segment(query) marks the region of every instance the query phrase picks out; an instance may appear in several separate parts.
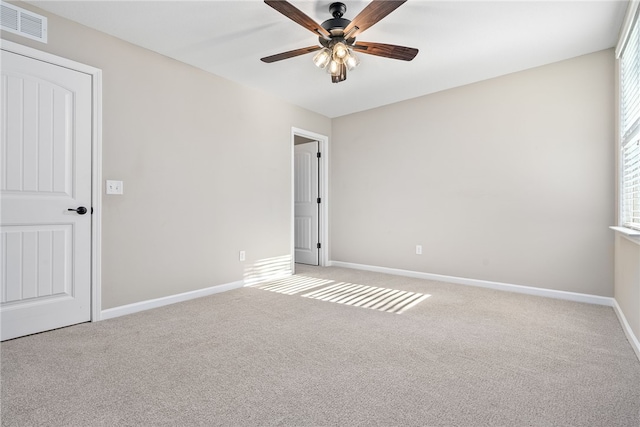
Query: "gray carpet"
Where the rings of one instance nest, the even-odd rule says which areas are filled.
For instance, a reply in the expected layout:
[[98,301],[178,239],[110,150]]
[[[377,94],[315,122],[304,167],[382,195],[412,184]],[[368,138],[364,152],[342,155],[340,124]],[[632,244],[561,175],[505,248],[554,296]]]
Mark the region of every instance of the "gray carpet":
[[3,426],[115,426],[119,425],[216,426],[640,426],[640,363],[630,347],[612,308],[352,270],[297,266],[297,272],[306,276],[428,294],[427,298],[401,314],[391,313],[249,287],[93,324],[84,324],[1,343],[1,417]]

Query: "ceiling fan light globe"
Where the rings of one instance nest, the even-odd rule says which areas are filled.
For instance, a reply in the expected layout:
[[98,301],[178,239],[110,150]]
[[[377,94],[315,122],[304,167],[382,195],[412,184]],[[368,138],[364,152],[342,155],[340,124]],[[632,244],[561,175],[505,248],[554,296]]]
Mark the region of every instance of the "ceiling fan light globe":
[[333,47],[333,59],[339,62],[340,62],[344,61],[349,54],[347,46],[343,43],[341,42],[337,42]]
[[360,63],[360,60],[358,56],[351,50],[350,50],[349,54],[345,61],[344,62],[346,65],[348,70],[350,71],[357,67]]
[[327,72],[332,75],[339,75],[340,73],[340,66],[341,64],[337,61],[332,59],[329,63],[327,67]]
[[313,61],[316,66],[322,69],[326,67],[329,63],[331,59],[331,52],[328,48],[324,48],[314,56]]

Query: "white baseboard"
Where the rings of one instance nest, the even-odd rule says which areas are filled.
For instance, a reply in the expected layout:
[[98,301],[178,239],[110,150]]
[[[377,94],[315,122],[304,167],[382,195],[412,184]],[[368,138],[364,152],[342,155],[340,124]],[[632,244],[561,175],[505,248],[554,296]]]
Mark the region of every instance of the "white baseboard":
[[210,295],[226,291],[243,287],[244,283],[243,280],[231,283],[219,285],[160,298],[138,302],[108,309],[100,311],[100,320],[104,320],[164,306]]
[[640,342],[634,333],[617,301],[614,298],[614,303],[613,307],[616,314],[620,322],[626,336],[628,340],[638,359],[640,360]]
[[614,299],[610,297],[605,297],[587,294],[562,291],[519,285],[450,276],[398,269],[366,265],[336,261],[331,261],[331,266],[342,267],[410,277],[438,281],[457,284],[480,287],[525,294],[586,303],[609,306],[614,307]]

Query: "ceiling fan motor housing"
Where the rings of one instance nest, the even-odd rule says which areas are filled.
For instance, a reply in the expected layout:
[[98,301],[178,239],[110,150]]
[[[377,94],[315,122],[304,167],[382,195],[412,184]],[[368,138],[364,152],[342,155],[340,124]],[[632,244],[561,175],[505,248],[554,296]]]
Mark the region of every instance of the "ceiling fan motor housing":
[[347,19],[343,18],[333,18],[325,21],[320,25],[328,31],[333,35],[335,31],[339,31],[342,35],[344,32],[344,30],[351,21]]
[[322,37],[319,38],[320,44],[325,47],[331,47],[337,43],[342,42],[351,45],[355,42],[355,38],[344,39],[344,30],[351,22],[351,21],[342,17],[346,11],[346,7],[344,3],[338,2],[334,2],[329,6],[329,10],[333,17],[321,23],[321,26],[331,34],[330,39]]

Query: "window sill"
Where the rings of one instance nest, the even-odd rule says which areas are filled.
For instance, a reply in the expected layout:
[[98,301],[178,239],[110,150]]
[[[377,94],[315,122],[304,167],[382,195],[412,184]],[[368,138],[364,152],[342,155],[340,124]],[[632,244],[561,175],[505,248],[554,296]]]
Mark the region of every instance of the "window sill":
[[640,231],[620,226],[610,226],[609,228],[619,233],[628,240],[637,244],[640,245]]

